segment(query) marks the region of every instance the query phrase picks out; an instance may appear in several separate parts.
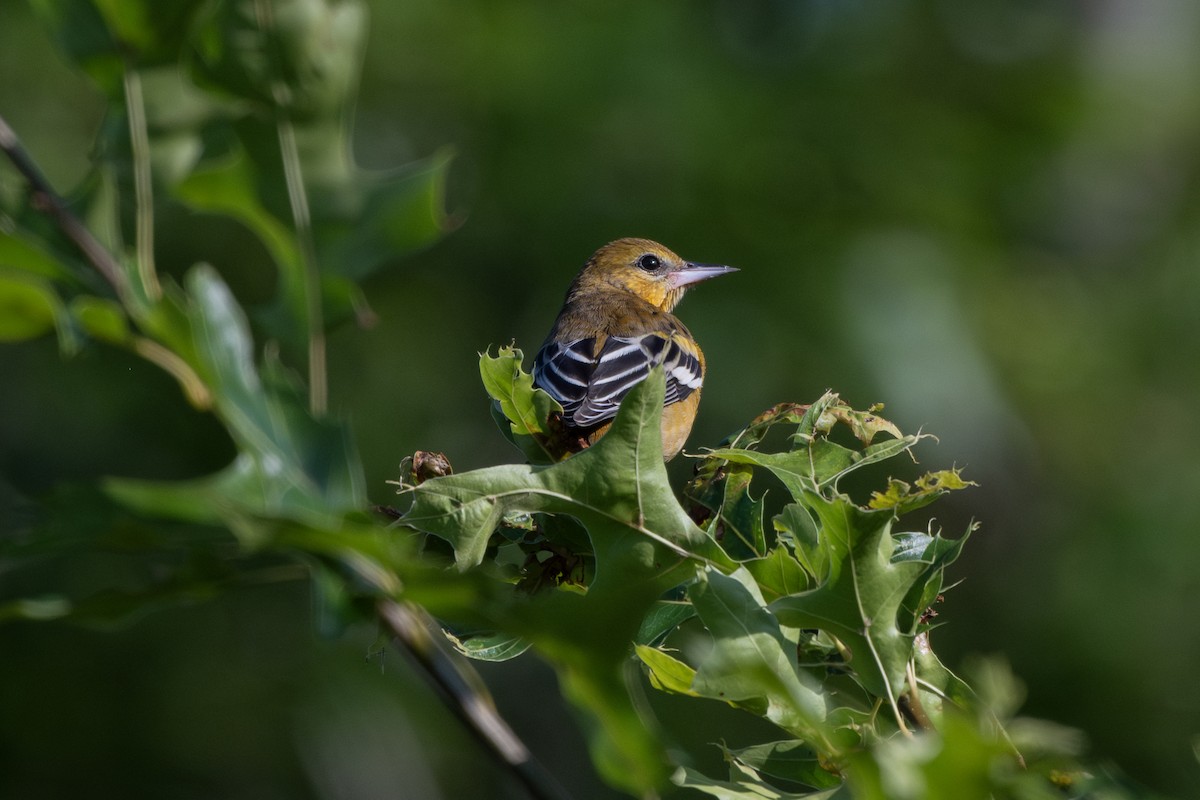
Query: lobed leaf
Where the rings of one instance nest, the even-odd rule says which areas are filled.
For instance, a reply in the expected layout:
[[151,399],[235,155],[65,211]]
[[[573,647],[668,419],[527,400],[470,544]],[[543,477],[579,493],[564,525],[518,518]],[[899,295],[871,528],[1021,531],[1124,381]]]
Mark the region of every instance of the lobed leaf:
[[485,389],[492,400],[497,413],[496,420],[506,437],[516,445],[533,464],[550,464],[560,460],[566,453],[552,441],[549,420],[551,413],[562,413],[561,405],[547,393],[533,386],[532,376],[522,369],[523,354],[521,350],[508,346],[502,346],[494,358],[488,351],[480,354],[480,372]]
[[684,662],[657,648],[639,644],[635,648],[635,654],[647,668],[651,684],[657,689],[670,693],[696,697],[704,696],[691,688],[696,676],[696,670]]
[[804,504],[813,510],[820,523],[820,540],[828,552],[828,571],[821,584],[809,592],[779,599],[770,606],[782,624],[799,628],[818,628],[833,635],[848,649],[848,660],[861,682],[872,694],[894,703],[904,690],[904,677],[916,630],[899,628],[898,617],[903,599],[925,570],[924,564],[908,561],[893,562],[891,558],[894,546],[890,531],[894,518],[890,512],[862,510],[842,496],[830,499],[811,492],[804,494]]
[[781,727],[807,740],[819,743],[827,753],[834,750],[824,725],[828,710],[828,699],[818,682],[798,667],[794,648],[786,640],[775,617],[768,611],[751,575],[742,567],[729,576],[710,569],[700,573],[700,579],[689,587],[689,596],[700,619],[713,637],[713,648],[699,664],[691,689],[703,696],[735,703],[761,699],[767,703],[766,717]]
[[973,482],[962,479],[960,469],[951,469],[927,473],[915,482],[915,487],[903,481],[892,478],[883,492],[874,492],[868,506],[874,509],[893,508],[897,514],[904,514],[928,505],[946,493],[978,485]]
[[660,424],[665,382],[660,369],[628,393],[609,432],[591,447],[558,463],[546,465],[509,465],[433,478],[407,490],[413,501],[400,523],[443,538],[453,546],[459,571],[469,571],[482,562],[490,538],[505,515],[519,512],[566,515],[576,519],[586,528],[595,558],[595,576],[584,593],[544,590],[521,602],[492,607],[494,627],[526,639],[557,667],[565,695],[581,709],[596,765],[611,782],[639,793],[655,790],[666,779],[666,762],[661,743],[642,723],[625,688],[622,672],[640,623],[664,592],[693,576],[697,564],[714,563],[732,569],[732,561],[689,518],[673,495],[662,458]]

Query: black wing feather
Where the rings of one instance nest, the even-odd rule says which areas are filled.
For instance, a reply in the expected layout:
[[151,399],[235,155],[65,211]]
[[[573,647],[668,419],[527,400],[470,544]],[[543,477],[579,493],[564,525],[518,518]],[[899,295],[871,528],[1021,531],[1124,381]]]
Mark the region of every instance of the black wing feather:
[[666,374],[665,406],[682,400],[701,387],[702,369],[694,344],[686,338],[671,331],[634,337],[608,337],[598,354],[594,355],[595,338],[546,343],[535,357],[533,374],[535,384],[549,393],[563,406],[566,420],[575,427],[590,428],[611,420],[616,414],[620,403],[634,385],[646,378],[655,365],[663,364]]

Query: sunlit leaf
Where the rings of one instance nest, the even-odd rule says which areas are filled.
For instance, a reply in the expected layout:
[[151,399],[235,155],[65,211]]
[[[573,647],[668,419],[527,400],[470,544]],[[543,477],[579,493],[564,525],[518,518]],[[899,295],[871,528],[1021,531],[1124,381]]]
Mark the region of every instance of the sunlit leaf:
[[805,504],[814,510],[820,522],[820,541],[829,551],[827,576],[817,588],[800,595],[778,599],[770,607],[782,623],[797,628],[818,628],[837,637],[849,649],[850,662],[863,685],[879,697],[895,699],[903,692],[905,667],[911,655],[915,629],[899,629],[897,621],[904,596],[924,572],[925,565],[910,561],[892,562],[893,543],[890,532],[894,517],[890,512],[862,510],[841,496],[830,499],[814,493],[805,494]]
[[460,637],[446,633],[456,649],[465,656],[476,660],[497,662],[510,660],[524,654],[530,647],[532,643],[519,637],[504,633],[479,634]]
[[742,566],[753,576],[766,601],[770,602],[778,598],[806,591],[810,583],[808,575],[799,561],[783,546],[777,546],[764,557],[743,562]]
[[[792,403],[783,403],[775,406],[759,415],[745,428],[725,438],[717,449],[754,449],[768,434],[774,426],[782,424],[796,425],[802,419],[808,407]],[[725,461],[705,454],[696,468],[694,476],[686,488],[686,494],[694,502],[711,511],[719,510],[724,498]]]
[[690,578],[698,563],[711,562],[733,567],[718,546],[693,523],[673,495],[662,458],[660,424],[665,382],[659,370],[628,393],[609,432],[594,445],[562,462],[546,466],[507,465],[431,479],[411,489],[413,503],[401,522],[451,542],[459,568],[466,571],[481,562],[490,538],[504,515],[516,511],[569,515],[586,527],[595,556],[596,573],[585,594],[562,591],[542,591],[498,621],[498,627],[527,639],[558,668],[565,695],[585,713],[593,756],[604,775],[616,784],[641,793],[660,785],[667,775],[661,743],[642,725],[625,689],[621,672],[642,618],[664,591]]
[[856,438],[866,445],[870,445],[877,434],[886,433],[897,439],[903,438],[900,430],[891,422],[881,417],[874,410],[864,411],[858,411],[839,403],[830,406],[828,410],[836,419],[849,427]]
[[731,577],[710,569],[702,574],[702,579],[690,587],[689,596],[701,620],[713,636],[713,647],[700,663],[692,689],[703,696],[733,702],[762,698],[768,702],[767,717],[780,726],[808,740],[833,748],[823,724],[828,713],[827,698],[816,681],[797,667],[795,649],[785,639],[774,616],[766,609],[752,577],[742,568]]
[[790,541],[794,549],[794,555],[810,577],[819,580],[825,579],[830,552],[819,542],[817,525],[812,515],[805,506],[799,503],[790,503],[773,520],[773,525],[779,537]]
[[924,507],[949,491],[960,490],[978,484],[962,479],[960,470],[953,469],[927,473],[915,482],[915,486],[893,478],[883,492],[874,492],[868,505],[873,509],[894,508],[899,515]]
[[655,688],[671,693],[697,697],[703,696],[691,688],[697,672],[690,666],[660,649],[638,644],[635,650],[637,656],[647,668],[651,683]]
[[532,464],[550,464],[560,459],[564,452],[552,442],[548,419],[552,412],[561,412],[561,406],[549,394],[533,386],[531,375],[522,369],[523,351],[504,345],[493,358],[488,352],[481,354],[479,367],[485,390],[499,409],[497,420],[507,438],[519,447]]

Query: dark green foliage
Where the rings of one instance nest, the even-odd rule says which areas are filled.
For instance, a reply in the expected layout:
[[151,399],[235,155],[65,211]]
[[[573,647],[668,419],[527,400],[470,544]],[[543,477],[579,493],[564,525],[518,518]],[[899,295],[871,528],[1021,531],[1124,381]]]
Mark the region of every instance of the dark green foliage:
[[[688,491],[717,504],[692,508],[706,525],[697,529],[666,483],[656,436],[662,377],[643,383],[623,406],[616,425],[596,445],[558,464],[498,467],[434,479],[406,489],[414,501],[401,523],[441,537],[453,546],[460,569],[473,569],[502,535],[501,520],[516,513],[532,514],[533,527],[512,546],[532,552],[549,544],[547,522],[565,514],[583,523],[589,538],[571,554],[590,563],[591,581],[539,587],[524,605],[492,607],[495,627],[522,635],[574,679],[601,682],[626,658],[634,624],[639,625],[637,654],[653,686],[664,691],[725,702],[766,718],[794,738],[728,752],[732,782],[712,781],[691,769],[676,772],[675,781],[723,797],[797,797],[793,783],[824,791],[843,785],[860,798],[898,796],[878,780],[879,771],[912,773],[912,797],[955,796],[964,779],[978,783],[977,796],[1040,797],[1053,790],[1049,774],[1063,755],[1052,740],[1031,742],[1040,759],[1025,764],[998,717],[932,655],[926,614],[942,592],[944,569],[958,554],[966,538],[946,539],[936,533],[893,533],[903,503],[877,509],[857,504],[837,487],[850,472],[907,452],[919,442],[875,414],[855,412],[829,393],[810,407],[782,406],[767,413],[723,447],[701,457]],[[641,729],[632,719],[587,704],[594,692],[575,696],[591,722],[597,763],[613,781],[639,793],[651,789],[648,766],[665,760],[657,742],[630,733]],[[530,387],[518,350],[503,347],[497,357],[483,355],[483,372],[516,377],[489,384],[505,430],[546,431],[553,427],[541,392]],[[744,463],[778,476],[792,497],[765,532]],[[954,730],[959,744],[938,769],[926,769],[920,761],[946,730]],[[791,432],[789,449],[774,454],[757,448],[776,424]],[[966,482],[935,472],[915,481],[920,490],[965,488]],[[734,526],[745,503],[754,505],[759,524]],[[860,447],[835,444],[829,436],[845,425]],[[705,636],[693,626],[673,637],[672,629],[695,617]],[[591,678],[569,670],[571,664],[589,663]],[[491,652],[463,647],[466,654],[490,659]],[[922,747],[896,745],[916,738]]]
[[[718,797],[1033,798],[1123,793],[1090,773],[1060,730],[1015,719],[1014,683],[995,665],[982,667],[977,690],[948,670],[932,652],[930,613],[968,536],[902,530],[904,516],[970,484],[952,469],[883,482],[868,497],[852,498],[842,480],[910,453],[922,439],[827,393],[810,406],[778,405],[697,459],[682,502],[667,478],[659,431],[664,382],[658,373],[631,392],[606,437],[569,457],[557,437],[556,402],[534,387],[515,346],[482,355],[479,369],[501,431],[527,462],[431,476],[416,466],[401,488],[403,508],[391,525],[370,514],[362,466],[345,423],[324,412],[323,336],[337,322],[369,316],[356,282],[435,240],[450,227],[440,205],[448,158],[442,154],[393,174],[364,174],[349,158],[347,131],[365,28],[364,6],[353,1],[155,3],[148,0],[44,0],[33,5],[65,53],[104,92],[110,112],[98,138],[96,167],[72,205],[121,269],[105,286],[63,233],[47,224],[37,201],[6,198],[0,229],[0,340],[21,342],[56,331],[64,354],[95,346],[120,347],[167,371],[199,413],[213,413],[236,452],[230,464],[210,476],[184,481],[112,479],[74,518],[54,506],[0,546],[3,568],[23,578],[0,597],[0,622],[66,620],[101,627],[227,593],[283,562],[312,583],[318,600],[317,627],[332,635],[395,600],[418,604],[440,619],[460,653],[488,662],[538,656],[551,665],[588,738],[594,766],[612,786],[648,798],[675,784]],[[257,240],[278,278],[265,301],[244,309],[216,265],[192,264],[159,273],[153,262],[153,210],[165,205],[235,220]],[[652,688],[686,697],[698,710],[722,702],[772,724],[769,740],[722,747],[729,775],[705,775],[663,737],[642,707],[635,669]],[[117,545],[144,554],[152,569],[129,589],[79,592],[25,578],[47,554],[86,554]],[[766,499],[762,485],[779,483],[785,495]]]

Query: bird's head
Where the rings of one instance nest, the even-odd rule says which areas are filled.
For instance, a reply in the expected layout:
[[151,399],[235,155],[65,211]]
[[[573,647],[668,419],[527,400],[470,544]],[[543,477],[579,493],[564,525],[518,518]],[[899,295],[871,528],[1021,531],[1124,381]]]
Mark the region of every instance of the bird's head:
[[635,238],[623,238],[603,246],[594,253],[576,279],[572,290],[589,289],[608,286],[631,292],[663,311],[671,311],[680,300],[689,285],[737,270],[733,267],[709,264],[702,264],[686,261],[664,246],[651,240]]

